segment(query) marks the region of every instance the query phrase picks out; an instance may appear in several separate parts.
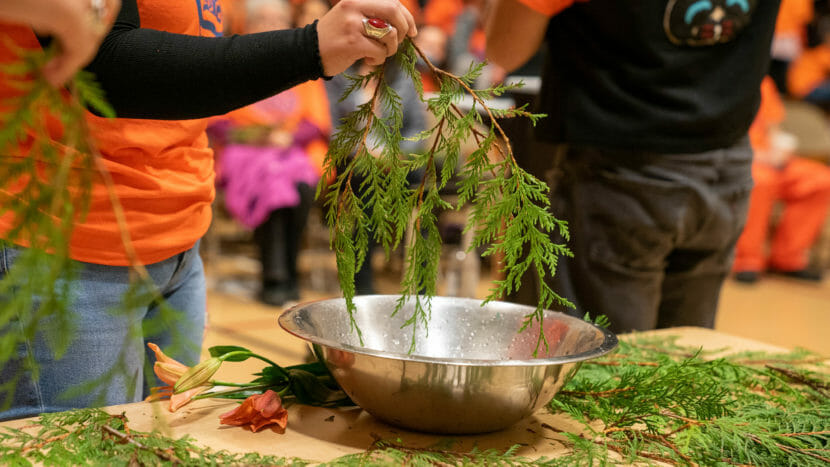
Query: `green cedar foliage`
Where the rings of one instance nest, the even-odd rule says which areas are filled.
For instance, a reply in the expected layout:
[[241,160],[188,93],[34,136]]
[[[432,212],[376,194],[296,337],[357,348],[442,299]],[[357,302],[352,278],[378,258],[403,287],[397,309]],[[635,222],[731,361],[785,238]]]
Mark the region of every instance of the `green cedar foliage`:
[[[519,445],[505,451],[473,449],[464,453],[453,448],[454,440],[442,438],[436,445],[425,447],[408,446],[400,440],[377,439],[365,452],[339,457],[323,465],[338,466],[411,465],[539,465],[562,466],[648,465],[652,464],[687,465],[826,466],[830,461],[830,374],[821,357],[802,351],[781,355],[756,353],[717,358],[714,353],[678,346],[674,338],[636,337],[622,342],[617,353],[584,363],[569,384],[550,402],[549,410],[570,416],[584,425],[579,433],[567,433],[542,423],[543,435],[567,446],[561,457],[532,459],[518,455]],[[92,410],[43,415],[26,430],[0,429],[0,457],[6,465],[29,465],[42,461],[54,465],[123,465],[140,463],[148,465],[306,465],[314,460],[289,459],[255,454],[239,454],[207,449],[189,438],[172,439],[157,432],[146,433],[129,430],[125,417]],[[233,349],[217,348],[217,354]]]
[[[662,462],[679,465],[735,465],[792,466],[827,465],[830,460],[830,373],[823,364],[824,358],[801,351],[772,356],[760,353],[731,355],[727,358],[716,358],[709,352],[677,346],[673,339],[642,338],[621,341],[617,352],[603,359],[586,362],[568,385],[549,405],[552,410],[567,413],[584,424],[585,429],[581,435],[565,434],[573,441],[592,444],[617,453],[624,462]],[[585,455],[576,449],[569,457],[580,463]]]
[[[473,250],[484,248],[484,255],[500,260],[503,279],[495,282],[486,301],[502,298],[519,287],[523,274],[530,270],[542,285],[537,308],[527,316],[523,330],[542,318],[542,311],[554,304],[572,307],[571,303],[547,287],[545,279],[555,273],[559,256],[571,254],[565,245],[554,243],[550,235],[555,232],[568,239],[567,225],[549,212],[548,187],[517,165],[507,137],[499,124],[500,119],[517,117],[528,118],[534,123],[544,115],[528,113],[524,108],[499,110],[488,107],[487,101],[503,94],[511,87],[499,85],[486,89],[472,89],[485,64],[473,64],[462,77],[434,67],[413,42],[405,40],[398,52],[398,60],[391,60],[367,75],[353,77],[342,98],[367,86],[375,86],[371,99],[344,118],[332,139],[318,195],[325,191],[326,218],[330,229],[332,247],[336,253],[339,279],[350,315],[354,312],[354,274],[366,259],[366,250],[371,237],[379,243],[387,254],[402,244],[406,251],[404,275],[396,314],[407,300],[415,300],[414,314],[408,317],[405,327],[410,327],[413,349],[416,326],[425,326],[429,318],[429,297],[435,296],[442,242],[437,226],[438,215],[445,210],[471,208],[466,230],[474,232]],[[400,151],[402,111],[399,95],[384,80],[386,67],[400,66],[417,90],[426,108],[435,118],[435,125],[411,139],[427,141],[428,150],[421,154],[404,154]],[[440,91],[434,96],[425,96],[416,64],[419,57],[424,60],[440,84]],[[451,202],[441,195],[452,179],[459,179],[455,201]],[[474,139],[478,148],[462,161],[460,153],[462,143]],[[357,193],[352,188],[351,180],[356,174],[365,180]],[[423,174],[414,187],[407,184],[408,175],[414,172]],[[462,110],[458,103],[465,97],[473,101],[470,110]],[[378,149],[367,147],[369,141],[381,141]],[[408,230],[418,232],[407,239],[405,235]],[[352,316],[353,330],[360,333]],[[546,344],[540,332],[539,345]],[[336,177],[333,183],[324,185],[332,177]]]

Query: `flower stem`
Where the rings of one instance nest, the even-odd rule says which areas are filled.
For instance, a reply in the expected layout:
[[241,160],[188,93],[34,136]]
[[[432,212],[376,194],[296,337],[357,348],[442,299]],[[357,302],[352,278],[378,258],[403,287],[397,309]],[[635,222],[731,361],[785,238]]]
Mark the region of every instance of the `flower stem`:
[[193,397],[193,400],[203,399],[226,395],[244,391],[252,390],[267,389],[272,386],[268,384],[257,385],[244,387],[240,387],[221,391],[217,391],[213,392],[203,393]]
[[247,350],[237,350],[235,351],[229,352],[218,357],[223,362],[230,358],[244,355],[258,359],[265,362],[274,367],[280,372],[283,377],[287,379],[289,377],[288,372],[279,365],[271,360],[265,357],[252,352]]
[[246,388],[261,385],[257,383],[242,383],[228,382],[212,380],[211,379],[210,384],[214,386],[222,386],[237,387]]

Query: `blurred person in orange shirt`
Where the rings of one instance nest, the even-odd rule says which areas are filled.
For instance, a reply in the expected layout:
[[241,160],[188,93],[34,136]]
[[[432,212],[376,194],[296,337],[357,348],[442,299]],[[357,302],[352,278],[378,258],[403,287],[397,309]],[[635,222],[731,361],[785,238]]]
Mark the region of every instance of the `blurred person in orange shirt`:
[[799,57],[807,45],[807,27],[814,19],[814,0],[782,0],[775,28],[771,49],[770,75],[781,93],[785,95],[789,94],[787,83],[787,74],[790,64]]
[[[736,281],[747,283],[755,283],[764,271],[804,280],[819,281],[822,277],[820,269],[809,268],[809,252],[824,225],[830,204],[830,166],[795,155],[797,144],[794,136],[781,131],[779,127],[785,116],[785,109],[772,78],[768,77],[762,83],[762,97],[761,106],[749,132],[754,154],[752,169],[754,186],[751,194],[747,222],[737,244],[735,261],[733,265]],[[784,203],[784,209],[774,229],[767,254],[767,246],[773,207],[778,202]]]
[[[429,0],[424,8],[424,23],[428,26],[436,27],[442,30],[447,35],[446,56],[447,71],[457,74],[463,74],[468,70],[472,62],[480,62],[485,61],[486,35],[485,30],[486,18],[489,13],[491,1],[487,0]],[[475,87],[486,87],[504,80],[505,73],[503,68],[494,63],[487,63]]]
[[[297,262],[302,243],[302,237],[313,201],[315,188],[320,178],[331,128],[328,97],[322,80],[305,82],[272,97],[227,114],[217,125],[227,134],[222,139],[230,142],[217,151],[218,184],[224,189],[224,201],[229,212],[244,226],[254,230],[254,237],[258,245],[261,268],[261,287],[260,298],[265,304],[283,306],[300,298]],[[320,0],[307,0],[294,6],[287,0],[245,0],[246,26],[244,33],[250,34],[291,28],[295,21],[299,27],[312,23],[328,10],[328,4]]]
[[[24,337],[1,358],[8,357],[0,369],[0,400],[11,402],[9,410],[0,410],[0,420],[97,405],[113,405],[141,400],[149,388],[143,387],[147,340],[178,351],[170,356],[189,365],[198,361],[206,316],[206,292],[204,272],[198,250],[199,240],[210,224],[214,191],[213,151],[208,147],[205,118],[220,115],[279,93],[301,82],[337,75],[360,59],[378,65],[394,54],[403,38],[418,33],[412,15],[394,0],[345,0],[318,21],[303,28],[222,37],[222,1],[170,2],[166,0],[122,0],[117,18],[87,69],[96,75],[118,117],[111,120],[89,113],[84,116],[123,209],[127,233],[123,233],[109,196],[108,186],[99,176],[93,180],[87,217],[74,223],[68,252],[76,273],[72,280],[54,285],[71,289],[74,299],[69,310],[73,326],[69,348],[60,358],[53,353],[50,338],[56,332],[66,332],[65,322],[38,320],[37,332],[31,340]],[[0,64],[17,63],[20,50],[41,51],[49,39],[23,20],[0,23]],[[132,258],[122,239],[128,232],[137,261],[142,263],[167,303],[178,312],[174,317],[165,316],[154,296],[146,295],[132,308],[114,316],[130,286]],[[15,213],[7,209],[0,217],[0,278],[13,271],[29,251],[26,239],[14,234]],[[4,151],[2,160],[37,161],[39,154],[32,154],[34,137],[60,142],[63,127],[49,124],[45,134],[29,134]],[[6,67],[0,66],[0,103],[21,97],[26,89],[12,82]],[[368,38],[363,21],[367,17],[377,17],[395,26],[383,38]],[[68,388],[105,379],[110,383],[100,387],[100,394],[88,391],[70,398],[63,397]],[[2,195],[9,203],[24,202],[18,184],[4,184]],[[4,337],[16,329],[14,322],[0,330]],[[142,326],[155,321],[156,327],[142,331]],[[157,325],[159,316],[166,318],[163,326]],[[59,116],[43,115],[57,123]],[[37,308],[38,297],[31,297]]]
[[803,52],[791,65],[788,72],[788,89],[792,96],[814,104],[820,107],[826,112],[830,112],[830,17],[824,16],[817,21],[817,32],[823,41],[816,46]]

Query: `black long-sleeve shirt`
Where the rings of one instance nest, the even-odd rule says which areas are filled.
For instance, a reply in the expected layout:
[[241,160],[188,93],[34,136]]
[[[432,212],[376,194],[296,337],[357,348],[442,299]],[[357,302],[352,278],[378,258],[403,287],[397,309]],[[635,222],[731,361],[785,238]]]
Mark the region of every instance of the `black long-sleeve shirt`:
[[226,37],[197,37],[142,28],[136,0],[122,0],[122,7],[112,29],[105,38],[96,56],[86,69],[94,73],[104,88],[108,102],[113,106],[118,117],[181,120],[219,115],[268,97],[305,81],[322,77],[323,73],[318,46],[316,22],[302,28]]

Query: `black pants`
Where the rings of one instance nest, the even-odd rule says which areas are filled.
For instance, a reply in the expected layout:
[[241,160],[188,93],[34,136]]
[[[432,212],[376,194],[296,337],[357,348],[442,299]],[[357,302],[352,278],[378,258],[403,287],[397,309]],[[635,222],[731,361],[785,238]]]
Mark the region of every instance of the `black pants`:
[[263,287],[280,285],[294,288],[298,287],[297,261],[302,239],[302,235],[307,222],[308,214],[313,203],[314,189],[307,184],[299,184],[297,188],[300,195],[300,202],[297,206],[275,210],[269,216],[262,224],[255,229],[254,235],[260,249],[260,258],[262,266],[262,275]]
[[[573,258],[560,258],[559,269],[549,284],[555,292],[575,303],[575,315],[608,315],[614,332],[681,326],[713,327],[721,285],[730,271],[736,243],[745,223],[751,186],[751,151],[745,139],[734,147],[697,154],[655,154],[572,147],[565,150],[559,167],[537,168],[535,175],[552,185],[551,205],[554,216],[568,221]],[[538,300],[537,277],[527,274],[517,295],[510,298],[520,303],[535,305]],[[554,161],[553,155],[545,155],[545,161]]]

